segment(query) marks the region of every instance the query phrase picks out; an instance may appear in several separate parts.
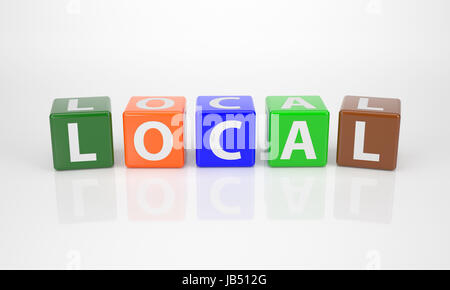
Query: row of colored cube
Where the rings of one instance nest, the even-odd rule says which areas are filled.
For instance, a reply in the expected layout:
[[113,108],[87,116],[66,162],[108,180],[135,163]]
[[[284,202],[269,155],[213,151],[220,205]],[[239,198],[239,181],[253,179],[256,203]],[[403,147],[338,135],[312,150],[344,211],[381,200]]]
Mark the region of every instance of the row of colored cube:
[[[54,166],[58,170],[111,167],[114,163],[111,112],[110,101],[108,97],[56,99],[53,104],[50,119]],[[161,167],[170,168],[183,167],[185,162],[184,130],[185,118],[185,97],[132,97],[123,114],[125,162],[128,167],[141,168]],[[268,118],[268,164],[273,167],[298,167],[323,166],[327,164],[329,125],[329,112],[319,96],[273,96],[266,99]],[[196,162],[199,167],[249,167],[255,165],[256,145],[256,114],[252,98],[248,96],[225,96],[221,97],[203,96],[197,98],[195,119],[196,139]],[[391,170],[396,169],[400,121],[400,100],[394,99],[346,96],[339,115],[339,126],[337,160],[338,165]]]

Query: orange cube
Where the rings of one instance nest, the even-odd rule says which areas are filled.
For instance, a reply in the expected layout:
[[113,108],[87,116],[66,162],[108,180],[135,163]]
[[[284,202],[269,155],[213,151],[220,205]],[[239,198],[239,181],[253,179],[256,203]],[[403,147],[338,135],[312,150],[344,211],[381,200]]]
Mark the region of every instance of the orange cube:
[[184,129],[185,107],[186,102],[184,97],[132,97],[129,102],[123,114],[125,161],[126,166],[132,168],[150,168],[154,167],[163,168],[179,168],[184,166]]

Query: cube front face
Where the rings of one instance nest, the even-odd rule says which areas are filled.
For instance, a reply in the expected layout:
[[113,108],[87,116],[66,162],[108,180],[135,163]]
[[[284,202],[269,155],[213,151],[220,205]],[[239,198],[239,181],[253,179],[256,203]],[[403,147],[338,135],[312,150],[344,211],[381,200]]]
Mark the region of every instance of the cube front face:
[[338,147],[337,156],[337,165],[345,166],[390,170],[395,170],[397,163],[397,157],[400,123],[401,107],[399,99],[392,99],[367,97],[345,96],[339,116]]
[[88,98],[75,98],[55,99],[53,103],[50,120],[54,168],[58,170],[85,169],[92,168],[103,168],[113,166],[114,160],[110,101],[108,97],[92,97]]
[[329,112],[320,97],[316,96],[273,96],[267,97],[266,102],[268,114],[268,128],[269,156],[268,165],[274,167],[306,167],[325,166],[327,162],[328,150],[329,118]]
[[185,97],[132,97],[123,115],[125,162],[128,168],[178,168],[183,167],[185,162],[184,143],[184,137]]
[[254,108],[253,101],[250,96],[232,96],[224,97],[202,96],[197,99],[196,120],[196,162],[199,167],[249,167],[255,165],[256,131],[256,114]]

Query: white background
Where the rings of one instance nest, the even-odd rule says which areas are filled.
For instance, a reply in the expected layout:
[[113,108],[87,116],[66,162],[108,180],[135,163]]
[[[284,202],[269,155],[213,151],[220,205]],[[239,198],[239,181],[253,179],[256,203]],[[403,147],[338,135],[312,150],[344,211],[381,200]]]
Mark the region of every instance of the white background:
[[[0,211],[0,268],[177,268],[229,268],[236,269],[259,268],[450,268],[449,130],[448,126],[450,55],[450,2],[446,0],[311,0],[307,1],[183,0],[146,1],[142,0],[0,0]],[[264,112],[264,98],[269,95],[321,95],[331,112],[329,162],[325,168],[268,169],[262,161],[251,169],[198,169],[191,150],[184,170],[126,169],[123,158],[122,112],[131,96],[185,96],[188,100],[188,115],[192,120],[194,99],[200,95],[244,95],[253,95],[259,116]],[[112,100],[116,165],[111,169],[58,172],[53,170],[48,116],[54,97],[110,96]],[[394,172],[336,167],[337,115],[344,95],[353,95],[400,98],[402,102],[402,120],[398,166]],[[264,132],[264,120],[260,118],[259,129]]]

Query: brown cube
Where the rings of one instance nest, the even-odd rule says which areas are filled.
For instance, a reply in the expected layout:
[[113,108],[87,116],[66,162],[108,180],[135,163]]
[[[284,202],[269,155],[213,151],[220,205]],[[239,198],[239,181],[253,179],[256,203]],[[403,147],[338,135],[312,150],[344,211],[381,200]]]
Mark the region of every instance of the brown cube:
[[337,149],[337,164],[343,166],[392,170],[396,169],[399,136],[400,122],[401,104],[399,99],[346,96],[343,101],[339,116],[338,146]]

